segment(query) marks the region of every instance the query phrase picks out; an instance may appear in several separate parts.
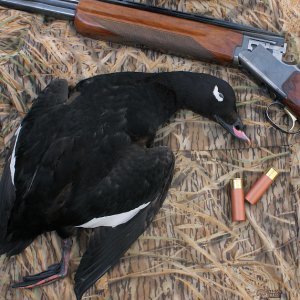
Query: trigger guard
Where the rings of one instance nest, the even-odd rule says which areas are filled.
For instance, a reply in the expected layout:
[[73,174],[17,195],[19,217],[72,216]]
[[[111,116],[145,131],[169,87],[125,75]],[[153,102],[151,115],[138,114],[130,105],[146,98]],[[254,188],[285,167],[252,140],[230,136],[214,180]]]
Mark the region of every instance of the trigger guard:
[[[282,132],[289,134],[296,134],[300,132],[300,128],[299,130],[295,132],[291,132],[283,129],[274,122],[269,115],[269,110],[271,106],[275,105],[280,106],[283,110],[286,106],[281,102],[279,101],[275,101],[273,102],[267,106],[265,113],[268,120],[274,128],[275,128],[281,131]],[[290,115],[286,113],[292,120],[293,122],[293,124],[291,128],[292,130],[295,124],[295,121]]]

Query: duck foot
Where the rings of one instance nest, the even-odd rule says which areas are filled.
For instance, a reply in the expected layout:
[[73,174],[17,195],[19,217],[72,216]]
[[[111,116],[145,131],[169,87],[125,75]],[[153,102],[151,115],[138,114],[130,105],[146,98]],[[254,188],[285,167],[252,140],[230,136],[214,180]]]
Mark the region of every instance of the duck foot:
[[49,266],[47,270],[40,273],[34,275],[24,276],[23,281],[12,285],[12,288],[35,288],[33,287],[44,285],[65,277],[67,275],[69,263],[72,244],[72,239],[66,239],[61,242],[63,243],[62,250],[62,258],[60,263],[52,264],[54,265]]

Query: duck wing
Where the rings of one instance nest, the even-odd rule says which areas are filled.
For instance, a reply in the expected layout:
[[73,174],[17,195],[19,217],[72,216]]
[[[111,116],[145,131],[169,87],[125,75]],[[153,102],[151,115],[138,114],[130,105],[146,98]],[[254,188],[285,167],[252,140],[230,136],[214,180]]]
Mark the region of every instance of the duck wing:
[[[4,242],[6,234],[7,222],[9,218],[10,212],[15,201],[15,188],[12,182],[11,175],[10,165],[11,159],[11,150],[7,160],[6,161],[5,165],[1,179],[0,186],[0,221],[1,219],[0,226],[0,254],[1,252],[1,247]],[[14,138],[13,143],[14,145],[14,142],[15,138]]]
[[[57,105],[62,103],[68,99],[68,85],[66,80],[54,80],[43,90],[35,100],[30,111],[24,119],[16,132],[11,144],[12,145],[6,160],[0,183],[0,254],[4,253],[10,250],[13,252],[21,252],[32,240],[21,241],[10,243],[7,239],[7,227],[11,212],[16,200],[15,173],[17,157],[22,156],[22,152],[27,143],[32,146],[34,146],[33,142],[28,140],[27,132],[35,128],[35,116],[39,115],[41,117],[48,112],[48,110]],[[23,160],[27,160],[26,156]],[[30,163],[33,164],[32,160]]]
[[55,79],[44,89],[34,101],[30,110],[23,120],[19,128],[19,134],[15,149],[15,167],[16,171],[14,175],[16,183],[18,198],[26,193],[34,175],[36,170],[36,166],[38,166],[44,154],[47,150],[49,146],[53,141],[56,134],[57,129],[55,125],[59,122],[59,118],[63,118],[64,114],[63,105],[68,99],[68,84],[66,80],[59,79]]
[[[10,152],[6,161],[6,162],[1,179],[0,186],[0,221],[1,219],[0,226],[0,255],[7,253],[8,256],[15,255],[13,254],[18,253],[27,247],[32,241],[32,239],[26,239],[13,242],[9,242],[6,237],[7,229],[7,225],[13,205],[14,205],[16,196],[14,183],[12,183],[11,170],[11,161],[12,149],[10,149]],[[16,136],[11,143],[14,145],[16,138]]]
[[[144,166],[135,171],[141,175],[137,179],[137,183],[135,189],[141,189],[144,196],[139,199],[139,203],[145,203],[144,208],[139,211],[136,215],[126,222],[114,227],[100,227],[96,228],[92,237],[89,243],[87,251],[83,255],[75,276],[75,291],[77,299],[81,299],[84,292],[113,266],[118,262],[120,258],[137,238],[142,234],[149,225],[160,208],[165,198],[172,179],[174,164],[174,156],[166,147],[148,149],[153,153],[145,153]],[[142,181],[141,174],[143,168],[148,172],[144,175],[144,181],[150,182],[151,175],[151,187],[145,187],[148,185],[138,184]],[[134,197],[136,190],[126,190],[127,197]],[[124,180],[126,180],[127,174],[123,174],[119,174],[121,179],[125,175]],[[140,160],[142,156],[141,153],[137,159]],[[132,172],[134,177],[135,170],[133,168]]]

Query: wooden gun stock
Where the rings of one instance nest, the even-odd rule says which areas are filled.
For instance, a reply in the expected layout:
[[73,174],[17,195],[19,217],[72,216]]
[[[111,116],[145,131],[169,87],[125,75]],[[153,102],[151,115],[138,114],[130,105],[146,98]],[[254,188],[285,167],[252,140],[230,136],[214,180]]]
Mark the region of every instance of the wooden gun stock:
[[283,85],[283,89],[287,96],[287,98],[282,101],[283,103],[292,109],[299,119],[300,119],[300,71],[295,71],[288,79]]
[[172,16],[111,3],[93,0],[81,0],[78,5],[75,16],[75,24],[77,31],[92,38],[98,38],[125,44],[144,45],[150,48],[203,60],[219,62],[220,63],[231,63],[234,58],[235,49],[242,45],[243,37],[242,33],[230,29]]

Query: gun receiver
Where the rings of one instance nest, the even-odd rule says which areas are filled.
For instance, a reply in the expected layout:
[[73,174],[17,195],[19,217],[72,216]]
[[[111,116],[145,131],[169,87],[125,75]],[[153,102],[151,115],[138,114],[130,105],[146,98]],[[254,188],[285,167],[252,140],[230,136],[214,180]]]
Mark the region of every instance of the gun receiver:
[[284,105],[290,107],[295,114],[300,118],[300,71],[296,66],[288,65],[277,59],[265,48],[260,43],[256,48],[251,51],[244,50],[239,53],[239,60],[242,66],[263,82],[273,91],[279,101],[280,99],[283,104],[282,107],[285,111],[292,121],[292,125],[289,131],[283,130],[269,117],[268,108],[266,112],[269,120],[276,128],[288,133],[297,133],[300,131],[294,132],[290,132],[294,128],[297,117],[292,114],[289,110],[286,110]]
[[224,64],[232,64],[243,67],[266,85],[277,97],[283,103],[292,109],[297,117],[293,116],[294,120],[300,117],[300,70],[295,66],[290,66],[282,62],[282,57],[286,51],[286,45],[283,37],[274,33],[251,27],[207,17],[168,10],[136,3],[118,0],[35,0],[31,1],[17,0],[0,0],[0,5],[32,11],[36,11],[64,18],[74,18],[75,26],[78,32],[86,36],[122,43],[134,45],[141,45],[179,55]]

